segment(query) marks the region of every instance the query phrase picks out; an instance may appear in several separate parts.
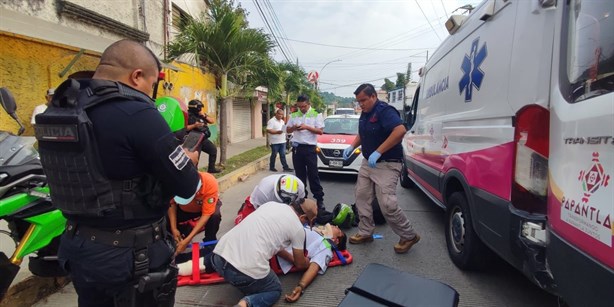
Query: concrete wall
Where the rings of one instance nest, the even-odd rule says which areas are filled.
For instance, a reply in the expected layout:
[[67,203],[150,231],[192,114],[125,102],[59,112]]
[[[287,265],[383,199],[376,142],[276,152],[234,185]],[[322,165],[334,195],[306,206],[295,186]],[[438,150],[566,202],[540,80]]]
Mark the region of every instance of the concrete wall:
[[[95,70],[101,52],[113,42],[126,37],[119,34],[90,24],[59,13],[58,5],[61,1],[49,0],[8,1],[1,0],[0,8],[0,86],[9,88],[14,95],[18,105],[18,115],[26,126],[26,136],[34,133],[29,123],[32,111],[36,105],[44,103],[44,95],[47,88],[56,87],[72,73],[85,70]],[[163,60],[164,54],[163,49],[165,33],[165,15],[164,8],[166,0],[115,0],[111,1],[71,0],[69,2],[83,7],[137,30],[149,33],[149,41],[145,43]],[[174,88],[170,90],[170,94],[186,102],[192,99],[199,99],[205,102],[205,108],[211,116],[215,116],[216,110],[214,81],[212,76],[206,75],[199,69],[183,64],[178,64],[182,71],[177,73],[167,70],[167,81],[174,84]],[[199,15],[206,9],[205,1],[176,1],[177,5],[189,13]],[[0,111],[0,130],[17,131],[17,124],[4,113]],[[64,76],[58,76],[77,55],[82,48],[84,52]],[[171,0],[168,4],[169,18],[167,28],[170,28]],[[217,134],[217,127],[213,127],[213,132]]]
[[[57,1],[31,0],[29,1],[2,1],[0,11],[2,18],[0,29],[5,31],[95,51],[101,52],[111,43],[124,37],[119,34],[95,26],[76,19],[58,14]],[[164,0],[123,0],[103,1],[81,0],[69,0],[73,3],[115,20],[133,28],[150,34],[148,45],[157,55],[162,55],[164,39]]]
[[[91,70],[95,69],[99,59],[99,54],[92,51],[85,52],[67,72],[63,79],[59,75],[76,56],[79,51],[78,48],[8,33],[0,31],[0,86],[9,89],[15,98],[17,105],[17,114],[26,127],[25,135],[33,135],[33,130],[30,124],[30,120],[33,109],[37,105],[45,103],[45,94],[47,89],[56,87],[71,74],[78,71]],[[0,130],[17,132],[19,126],[2,110],[0,114]]]

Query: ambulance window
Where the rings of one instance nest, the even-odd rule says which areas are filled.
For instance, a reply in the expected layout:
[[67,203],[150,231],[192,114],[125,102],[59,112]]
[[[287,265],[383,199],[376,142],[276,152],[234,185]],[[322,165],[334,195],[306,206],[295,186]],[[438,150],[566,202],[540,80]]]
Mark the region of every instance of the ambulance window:
[[614,30],[614,1],[592,0],[570,0],[566,13],[567,34],[563,36],[563,44],[566,40],[566,46],[563,51],[566,78],[562,78],[562,91],[568,101],[574,103],[609,93],[614,91]]

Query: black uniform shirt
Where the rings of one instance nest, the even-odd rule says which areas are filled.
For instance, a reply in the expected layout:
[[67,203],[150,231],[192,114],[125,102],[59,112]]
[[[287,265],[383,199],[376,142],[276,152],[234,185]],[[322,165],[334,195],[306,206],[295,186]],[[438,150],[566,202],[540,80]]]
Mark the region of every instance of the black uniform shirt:
[[[179,142],[173,135],[168,125],[152,103],[137,100],[133,101],[122,100],[105,102],[88,110],[88,115],[93,124],[103,169],[110,180],[125,180],[148,174],[161,181],[166,194],[188,198],[195,193],[200,178],[196,169],[190,161],[185,165],[185,159],[177,159],[178,155],[184,155]],[[116,228],[128,228],[143,225],[157,220],[144,220],[137,217],[132,220],[123,220],[121,209],[104,217],[67,216],[67,218],[92,226],[111,229]],[[166,214],[168,207],[158,208],[160,218]]]

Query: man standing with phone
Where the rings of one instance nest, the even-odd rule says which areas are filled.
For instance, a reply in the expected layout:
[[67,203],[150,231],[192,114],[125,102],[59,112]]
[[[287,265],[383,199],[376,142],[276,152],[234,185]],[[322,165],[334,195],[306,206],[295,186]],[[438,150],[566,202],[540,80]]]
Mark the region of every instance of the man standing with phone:
[[297,99],[296,105],[299,110],[291,114],[290,119],[287,124],[287,133],[293,133],[292,142],[293,154],[292,159],[296,175],[307,187],[307,181],[310,190],[317,202],[318,212],[317,222],[323,225],[332,221],[333,216],[331,212],[326,211],[323,200],[324,193],[321,185],[317,167],[317,155],[316,150],[317,140],[317,136],[322,134],[324,125],[322,115],[311,107],[308,96],[304,95],[300,95]]

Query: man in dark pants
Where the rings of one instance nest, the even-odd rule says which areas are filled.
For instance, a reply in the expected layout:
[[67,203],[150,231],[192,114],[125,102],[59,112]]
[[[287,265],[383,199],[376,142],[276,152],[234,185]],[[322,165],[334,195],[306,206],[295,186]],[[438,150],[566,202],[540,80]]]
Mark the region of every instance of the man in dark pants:
[[221,171],[215,168],[215,164],[217,157],[217,148],[209,138],[212,135],[207,125],[215,122],[213,118],[209,117],[206,113],[204,114],[201,113],[203,106],[204,106],[200,100],[193,99],[188,104],[188,125],[186,130],[189,131],[195,129],[205,134],[205,139],[201,143],[201,150],[209,155],[207,172],[212,173],[218,173]]
[[317,155],[316,150],[317,140],[317,136],[322,134],[324,125],[322,115],[310,106],[309,98],[305,95],[300,95],[297,99],[296,105],[299,110],[291,114],[290,119],[287,124],[287,133],[293,133],[292,140],[293,154],[292,159],[296,175],[307,187],[307,181],[310,190],[317,202],[318,210],[318,215],[317,222],[323,225],[332,221],[333,216],[331,212],[326,211],[323,200],[324,193],[320,181],[317,165]]
[[420,241],[420,236],[416,233],[404,212],[399,208],[396,195],[397,185],[401,171],[403,155],[401,142],[406,130],[399,115],[398,111],[386,103],[378,100],[376,92],[372,84],[362,84],[355,91],[356,98],[362,110],[359,120],[359,133],[350,146],[345,149],[343,155],[347,160],[357,146],[362,145],[362,152],[364,159],[360,168],[355,189],[356,203],[359,216],[358,232],[349,238],[351,244],[361,244],[373,241],[373,233],[375,228],[372,204],[376,196],[379,203],[383,216],[392,229],[400,238],[399,242],[394,246],[394,251],[399,254],[408,252],[412,246]]
[[[78,306],[173,306],[177,282],[177,268],[173,260],[174,248],[172,236],[166,231],[165,218],[169,202],[174,195],[187,199],[191,199],[200,186],[200,178],[194,165],[197,161],[197,153],[185,151],[155,107],[151,95],[161,67],[155,55],[144,45],[130,40],[121,40],[110,45],[103,53],[93,78],[79,81],[69,79],[59,87],[47,111],[37,116],[36,134],[38,139],[41,161],[46,174],[53,201],[67,219],[66,231],[62,236],[58,255],[60,263],[69,271],[78,296]],[[57,138],[58,130],[64,134],[62,138]]]

